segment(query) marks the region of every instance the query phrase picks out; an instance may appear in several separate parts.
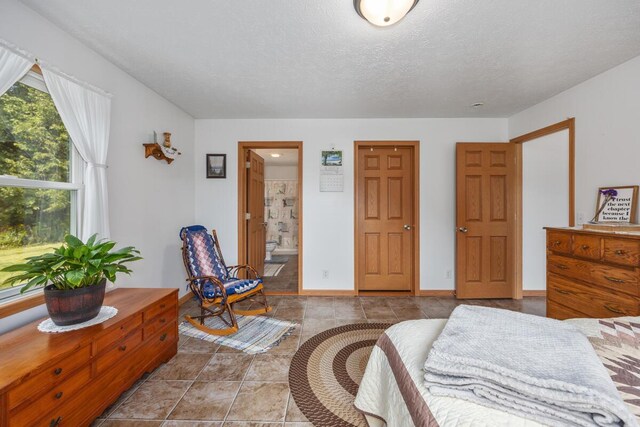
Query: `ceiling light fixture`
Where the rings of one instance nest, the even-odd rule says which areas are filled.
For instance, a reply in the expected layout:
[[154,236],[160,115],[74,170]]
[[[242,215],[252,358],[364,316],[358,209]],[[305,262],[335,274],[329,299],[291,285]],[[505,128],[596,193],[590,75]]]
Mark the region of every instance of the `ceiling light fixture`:
[[270,156],[274,158],[278,158],[281,157],[281,154],[277,153],[271,153]]
[[392,25],[399,21],[410,11],[415,7],[419,0],[354,0],[354,6],[358,14],[364,19],[376,26],[387,26]]
[[471,104],[470,107],[475,108],[479,108],[484,106],[484,103],[482,102],[478,102]]

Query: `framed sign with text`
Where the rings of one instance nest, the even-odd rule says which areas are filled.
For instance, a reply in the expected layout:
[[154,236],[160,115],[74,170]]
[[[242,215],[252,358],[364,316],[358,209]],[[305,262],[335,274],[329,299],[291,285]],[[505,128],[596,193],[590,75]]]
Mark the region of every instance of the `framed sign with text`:
[[596,214],[594,218],[594,222],[598,222],[637,223],[637,209],[638,185],[634,186],[621,186],[603,187],[599,188],[596,209]]

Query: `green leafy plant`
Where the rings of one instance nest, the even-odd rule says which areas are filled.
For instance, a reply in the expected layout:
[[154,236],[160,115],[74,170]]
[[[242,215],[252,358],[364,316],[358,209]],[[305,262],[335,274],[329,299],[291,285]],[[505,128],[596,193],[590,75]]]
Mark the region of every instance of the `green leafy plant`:
[[61,290],[67,290],[95,285],[106,279],[111,282],[115,282],[117,273],[132,273],[124,264],[142,259],[138,250],[133,247],[127,247],[111,252],[116,243],[111,241],[103,240],[96,241],[97,235],[91,236],[86,243],[71,235],[66,235],[64,244],[52,252],[28,258],[26,263],[13,265],[1,270],[5,272],[21,272],[23,273],[5,280],[3,284],[12,284],[18,282],[27,282],[21,289],[21,293],[35,286],[51,284],[55,288]]

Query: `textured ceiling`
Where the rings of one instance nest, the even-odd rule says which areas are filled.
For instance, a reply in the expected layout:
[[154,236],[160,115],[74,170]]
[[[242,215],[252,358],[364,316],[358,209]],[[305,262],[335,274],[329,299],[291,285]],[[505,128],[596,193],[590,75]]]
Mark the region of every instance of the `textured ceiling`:
[[[21,0],[196,118],[487,117],[507,117],[640,54],[640,0],[422,0],[406,18],[392,27],[377,28],[357,16],[351,0],[108,0]],[[468,107],[479,100],[486,104],[478,110]]]

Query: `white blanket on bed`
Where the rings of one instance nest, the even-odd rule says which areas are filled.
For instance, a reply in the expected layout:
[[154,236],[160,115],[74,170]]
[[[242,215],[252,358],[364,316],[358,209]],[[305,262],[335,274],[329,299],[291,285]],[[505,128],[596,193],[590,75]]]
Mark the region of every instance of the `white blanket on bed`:
[[511,311],[485,307],[462,305],[455,309],[441,334],[434,343],[424,366],[426,386],[433,395],[456,397],[525,417],[529,417],[552,426],[637,426],[635,419],[621,398],[612,380],[585,335],[576,327],[568,323]]
[[355,401],[356,408],[366,415],[367,421],[371,427],[387,426],[394,427],[414,426],[493,427],[540,427],[539,423],[498,410],[456,398],[432,396],[425,386],[422,369],[432,343],[438,336],[446,323],[446,319],[424,319],[399,323],[388,329],[372,352]]

